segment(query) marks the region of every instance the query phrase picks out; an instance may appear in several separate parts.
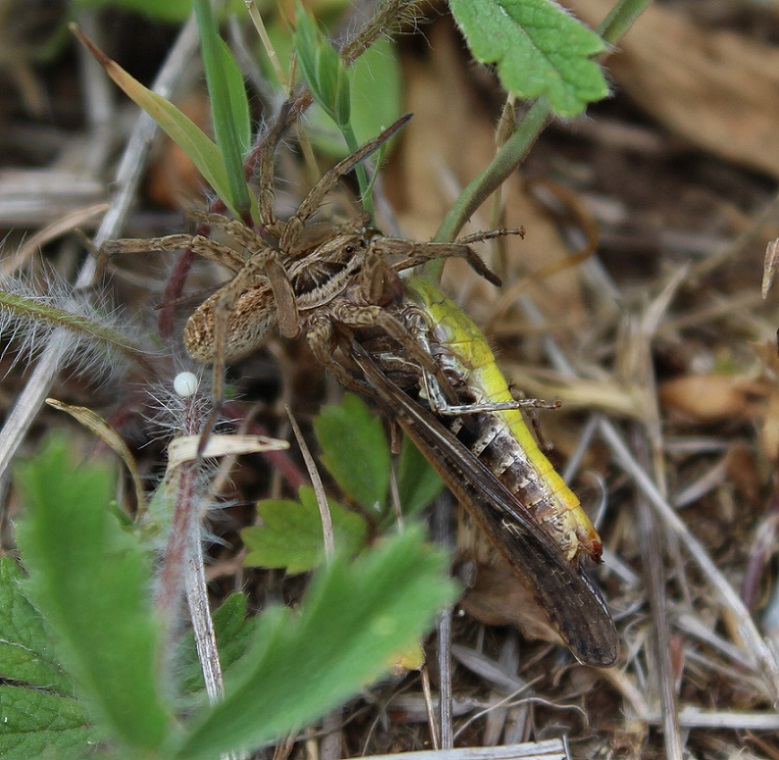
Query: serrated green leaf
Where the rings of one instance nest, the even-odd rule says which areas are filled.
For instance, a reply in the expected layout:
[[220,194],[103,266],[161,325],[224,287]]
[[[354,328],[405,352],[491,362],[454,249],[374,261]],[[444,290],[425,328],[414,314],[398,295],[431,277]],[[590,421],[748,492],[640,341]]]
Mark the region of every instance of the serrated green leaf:
[[432,625],[436,610],[456,597],[454,584],[446,577],[447,557],[426,544],[417,529],[392,538],[351,565],[339,557],[317,572],[297,616],[280,609],[268,610],[261,618],[255,643],[233,678],[227,679],[225,701],[203,712],[174,756],[191,760],[215,757],[224,752],[257,747],[311,721],[344,701],[385,670],[387,659],[423,633]]
[[390,473],[390,453],[381,421],[373,415],[365,403],[356,396],[346,393],[341,406],[327,405],[313,423],[323,453],[322,461],[344,492],[364,508],[373,511],[378,503],[381,509],[385,505]]
[[0,656],[0,679],[44,688],[70,696],[73,691],[72,681],[64,673],[55,655],[42,617],[24,595],[21,585],[24,576],[13,560],[7,557],[0,559]]
[[[315,494],[312,488],[305,486],[299,490],[300,502],[288,500],[266,500],[259,503],[257,508],[263,524],[243,529],[241,536],[249,551],[243,561],[246,566],[273,568],[282,568],[291,574],[307,572],[321,563],[324,558],[322,522]],[[349,556],[353,556],[364,546],[367,529],[364,518],[336,502],[328,500],[333,527],[336,548]]]
[[600,37],[550,0],[449,0],[452,12],[475,58],[483,63],[496,64],[501,81],[507,90],[523,98],[546,96],[553,110],[564,117],[581,114],[588,104],[608,96],[608,87],[600,67],[590,58],[604,51],[605,47]]
[[28,601],[21,588],[23,574],[12,558],[0,558],[0,679],[16,684],[0,686],[0,756],[9,760],[27,760],[32,757],[82,758],[96,741],[97,731],[90,724],[85,706],[72,697],[73,685],[55,657],[45,624],[39,612]]
[[161,748],[171,729],[171,718],[161,695],[159,672],[158,629],[149,604],[150,575],[145,556],[132,535],[123,532],[108,509],[114,477],[104,464],[75,465],[67,441],[53,437],[34,460],[17,467],[16,480],[27,512],[18,526],[17,537],[29,578],[23,589],[49,622],[56,636],[56,651],[66,669],[75,677],[78,688],[96,717],[126,746],[144,750]]
[[19,686],[1,685],[0,690],[0,756],[5,760],[26,760],[41,758],[55,760],[81,760],[93,751],[100,738],[100,734],[89,722],[84,705],[75,699]]
[[444,483],[438,474],[410,440],[404,437],[398,471],[398,490],[400,502],[404,514],[413,515],[428,505],[444,489]]

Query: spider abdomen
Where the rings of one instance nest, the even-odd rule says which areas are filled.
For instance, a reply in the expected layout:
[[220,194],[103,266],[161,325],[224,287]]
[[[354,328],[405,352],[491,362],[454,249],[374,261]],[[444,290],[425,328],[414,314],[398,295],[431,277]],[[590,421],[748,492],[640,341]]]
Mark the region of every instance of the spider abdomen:
[[202,303],[186,322],[183,339],[186,351],[193,360],[209,364],[214,362],[217,352],[215,327],[219,320],[219,311],[224,312],[222,318],[226,326],[224,338],[223,360],[229,362],[240,360],[262,347],[270,336],[276,332],[278,322],[277,311],[270,286],[266,282],[260,286],[248,289],[233,302],[226,301],[219,290]]

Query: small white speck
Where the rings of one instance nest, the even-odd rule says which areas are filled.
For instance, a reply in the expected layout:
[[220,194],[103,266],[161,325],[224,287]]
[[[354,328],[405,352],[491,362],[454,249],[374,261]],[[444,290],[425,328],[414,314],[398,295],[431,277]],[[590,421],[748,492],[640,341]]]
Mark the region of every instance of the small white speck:
[[195,374],[187,371],[179,373],[174,380],[174,391],[180,396],[186,398],[195,394],[198,388],[199,381]]

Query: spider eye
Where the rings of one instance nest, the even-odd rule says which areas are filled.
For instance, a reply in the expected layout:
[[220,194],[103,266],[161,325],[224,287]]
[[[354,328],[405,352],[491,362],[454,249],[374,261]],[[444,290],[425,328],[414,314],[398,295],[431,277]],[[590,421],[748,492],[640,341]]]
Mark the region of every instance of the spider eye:
[[354,250],[355,250],[353,245],[347,245],[345,248],[345,252],[348,254],[350,254],[354,252]]

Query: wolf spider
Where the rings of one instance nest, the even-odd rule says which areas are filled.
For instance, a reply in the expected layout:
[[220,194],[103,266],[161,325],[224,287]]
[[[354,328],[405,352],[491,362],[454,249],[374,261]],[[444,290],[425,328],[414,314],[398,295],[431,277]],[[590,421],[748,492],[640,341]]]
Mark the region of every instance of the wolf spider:
[[223,397],[223,365],[245,357],[261,347],[277,327],[284,338],[304,334],[316,358],[349,388],[360,385],[348,370],[332,356],[336,331],[376,327],[398,342],[431,372],[438,373],[434,360],[425,354],[400,320],[383,307],[401,292],[398,273],[439,257],[463,257],[481,276],[498,285],[499,281],[468,244],[511,232],[504,230],[475,234],[453,243],[415,242],[382,236],[365,228],[365,218],[339,225],[309,223],[337,182],[376,150],[409,120],[408,114],[326,172],[307,195],[293,215],[285,221],[278,219],[274,209],[273,153],[285,127],[281,117],[266,138],[260,154],[258,203],[261,226],[258,233],[241,222],[216,214],[198,214],[194,217],[203,224],[222,229],[237,245],[237,250],[203,235],[179,234],[150,239],[128,239],[106,242],[100,252],[108,254],[190,249],[196,254],[225,266],[235,276],[205,300],[189,318],[184,331],[184,345],[192,360],[214,364],[213,397],[218,407]]

